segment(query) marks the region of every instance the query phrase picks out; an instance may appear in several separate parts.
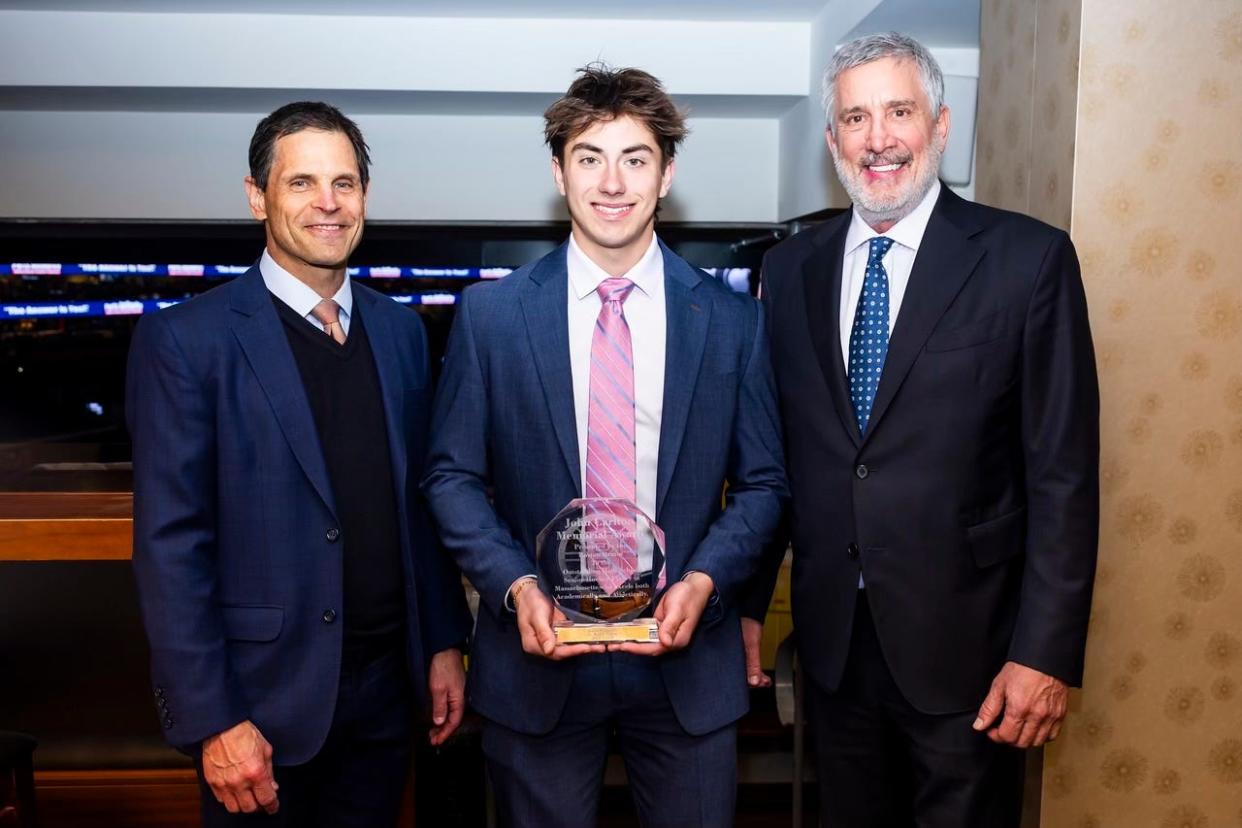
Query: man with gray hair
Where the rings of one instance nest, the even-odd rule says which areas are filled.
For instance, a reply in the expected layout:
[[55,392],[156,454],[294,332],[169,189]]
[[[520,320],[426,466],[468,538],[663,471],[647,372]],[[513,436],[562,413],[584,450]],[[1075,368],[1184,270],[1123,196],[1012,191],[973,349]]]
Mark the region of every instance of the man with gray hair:
[[763,262],[764,296],[786,439],[792,510],[794,620],[818,750],[821,799],[826,819],[835,828],[850,826],[1016,826],[1020,820],[1022,751],[1056,738],[1067,708],[1067,688],[1081,681],[1098,530],[1098,389],[1085,300],[1074,249],[1066,233],[1024,216],[966,202],[938,181],[938,165],[951,128],[940,69],[921,43],[893,33],[860,38],[840,48],[825,73],[826,141],[853,209],[773,247]]

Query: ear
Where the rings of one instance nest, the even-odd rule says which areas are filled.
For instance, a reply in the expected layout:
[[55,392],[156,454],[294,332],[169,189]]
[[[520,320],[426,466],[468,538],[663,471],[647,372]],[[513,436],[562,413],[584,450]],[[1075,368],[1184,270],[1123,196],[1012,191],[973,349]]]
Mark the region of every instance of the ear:
[[267,217],[265,203],[265,196],[263,190],[259,188],[253,177],[247,175],[244,179],[245,187],[249,208],[254,218],[259,221],[265,221]]
[[825,128],[825,140],[831,156],[835,160],[838,155],[838,146],[834,135],[831,129]]
[[935,138],[938,151],[943,152],[947,143],[951,126],[951,114],[948,106],[942,104],[939,115],[934,124],[933,131]]
[[564,175],[559,158],[553,154],[551,161],[551,166],[555,184],[561,196],[566,196],[566,189],[564,179]]
[[670,159],[663,169],[659,197],[662,198],[667,195],[671,187],[675,172],[675,159]]

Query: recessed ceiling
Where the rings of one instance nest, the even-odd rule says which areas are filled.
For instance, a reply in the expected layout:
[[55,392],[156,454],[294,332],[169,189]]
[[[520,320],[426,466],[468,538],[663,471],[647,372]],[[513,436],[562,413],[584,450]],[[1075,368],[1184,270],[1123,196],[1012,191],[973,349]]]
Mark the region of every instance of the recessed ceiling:
[[980,0],[885,0],[861,21],[847,37],[859,34],[888,31],[899,31],[916,38],[924,43],[942,47],[978,48],[980,40]]
[[185,0],[173,3],[168,0],[0,0],[0,8],[45,11],[184,13],[308,14],[419,17],[572,18],[771,21],[806,21],[812,19],[828,4],[829,0],[628,0],[624,3],[585,3],[580,0],[352,0],[269,0],[260,4],[250,0]]

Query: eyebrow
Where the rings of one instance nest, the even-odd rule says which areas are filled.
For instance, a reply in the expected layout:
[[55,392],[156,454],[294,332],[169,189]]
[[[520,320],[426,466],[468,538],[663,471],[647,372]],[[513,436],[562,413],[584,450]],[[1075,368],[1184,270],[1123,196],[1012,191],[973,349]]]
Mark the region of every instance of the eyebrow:
[[[282,180],[289,181],[297,179],[318,179],[322,177],[314,173],[306,172],[296,172],[285,175]],[[329,180],[336,181],[343,179],[355,181],[360,181],[360,177],[357,173],[351,172],[342,172],[327,177]]]
[[[884,102],[884,108],[889,109],[901,107],[915,109],[917,109],[917,101],[913,99],[898,99]],[[865,114],[866,108],[860,105],[857,105],[843,110],[838,114],[840,119],[852,114],[859,113]]]
[[[605,154],[604,150],[597,146],[582,142],[578,142],[572,148],[571,152],[584,151]],[[645,144],[637,144],[625,148],[620,151],[622,155],[645,151],[650,153],[654,152],[653,148]]]

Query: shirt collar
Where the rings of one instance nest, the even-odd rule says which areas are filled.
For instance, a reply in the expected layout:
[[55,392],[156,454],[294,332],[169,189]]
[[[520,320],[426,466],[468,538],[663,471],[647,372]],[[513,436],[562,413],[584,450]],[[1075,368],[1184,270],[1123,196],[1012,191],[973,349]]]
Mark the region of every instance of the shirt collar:
[[939,195],[942,185],[937,179],[914,210],[882,234],[877,232],[860,217],[857,210],[852,210],[852,216],[845,243],[845,252],[849,254],[863,244],[876,237],[884,236],[913,251],[917,252]]
[[[571,288],[577,299],[581,300],[593,293],[604,280],[612,277],[588,257],[571,234],[567,254],[567,267]],[[634,282],[636,287],[648,296],[654,295],[663,286],[663,259],[657,238],[654,234],[647,250],[635,265],[621,277]]]
[[[265,248],[258,266],[267,289],[302,317],[309,316],[312,310],[322,299],[313,289],[279,265]],[[340,288],[332,298],[339,305],[342,316],[349,317],[352,313],[352,293],[350,277],[347,272]]]

